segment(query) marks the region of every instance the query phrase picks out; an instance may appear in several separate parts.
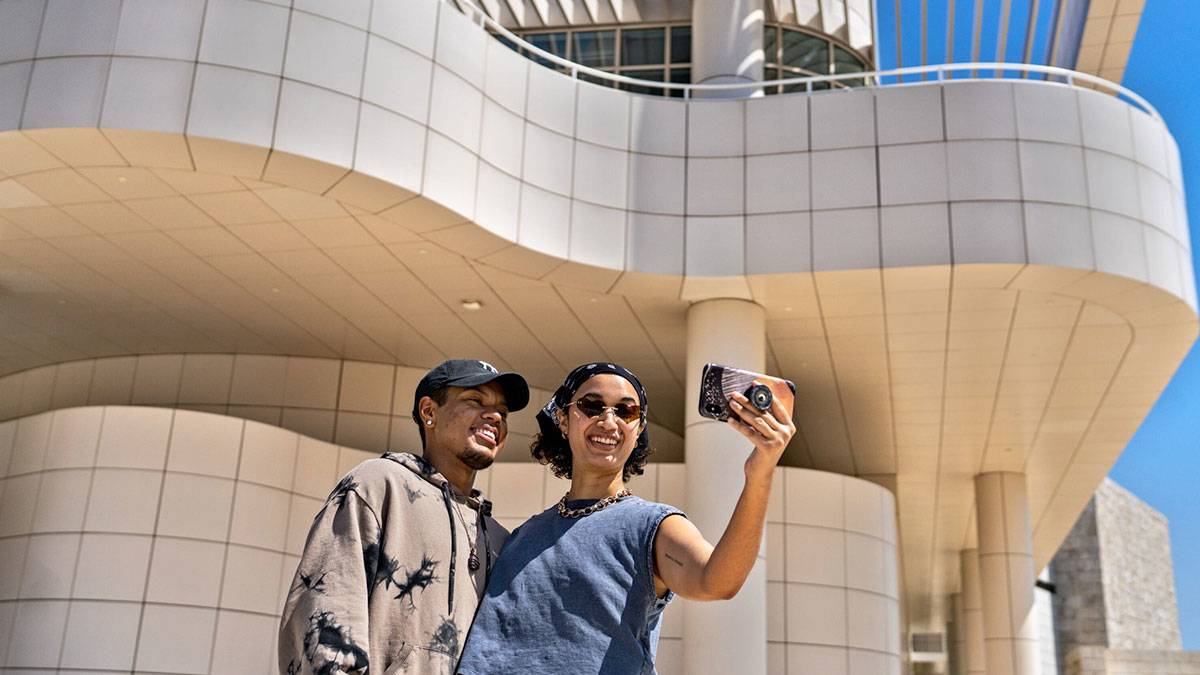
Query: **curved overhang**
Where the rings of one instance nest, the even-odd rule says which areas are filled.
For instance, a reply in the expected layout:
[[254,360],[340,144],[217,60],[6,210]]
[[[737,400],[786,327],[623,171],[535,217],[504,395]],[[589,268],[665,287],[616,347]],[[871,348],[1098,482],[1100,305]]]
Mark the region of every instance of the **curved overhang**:
[[256,2],[225,2],[201,16],[157,16],[153,33],[135,4],[90,3],[80,15],[14,18],[0,32],[39,39],[3,42],[0,92],[0,375],[76,359],[122,354],[224,352],[336,357],[425,367],[454,354],[484,357],[549,389],[573,364],[602,356],[633,366],[655,394],[654,421],[681,433],[685,414],[685,321],[688,302],[713,297],[751,298],[767,309],[768,367],[800,384],[799,434],[786,462],[860,476],[895,476],[912,618],[929,621],[933,603],[957,584],[956,551],[973,543],[971,480],[980,471],[1024,471],[1029,485],[1038,566],[1046,562],[1168,381],[1197,335],[1196,297],[1177,146],[1162,122],[1114,97],[1064,85],[1026,80],[956,81],[732,101],[650,98],[580,82],[527,61],[446,4],[428,0],[365,15],[322,16]]

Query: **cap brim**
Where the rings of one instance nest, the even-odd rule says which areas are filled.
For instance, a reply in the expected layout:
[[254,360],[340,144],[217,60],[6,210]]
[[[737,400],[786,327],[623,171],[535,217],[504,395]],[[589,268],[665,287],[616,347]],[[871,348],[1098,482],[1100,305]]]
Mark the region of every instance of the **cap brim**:
[[509,372],[507,373],[484,373],[456,378],[446,383],[447,386],[466,387],[476,387],[494,381],[499,383],[504,392],[506,403],[510,412],[515,412],[525,408],[528,404],[530,395],[528,384],[522,376],[516,373]]

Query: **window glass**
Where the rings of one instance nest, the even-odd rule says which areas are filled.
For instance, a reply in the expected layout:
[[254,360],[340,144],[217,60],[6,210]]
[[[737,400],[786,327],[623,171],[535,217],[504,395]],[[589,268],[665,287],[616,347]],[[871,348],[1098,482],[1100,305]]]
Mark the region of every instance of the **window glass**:
[[778,63],[777,44],[777,37],[778,29],[773,26],[765,28],[763,44],[765,60],[766,63]]
[[621,65],[641,65],[660,64],[664,63],[665,43],[664,28],[648,28],[646,29],[630,29],[622,30],[621,37]]
[[691,62],[691,30],[690,26],[675,26],[670,29],[670,63],[687,63]]
[[[636,70],[624,71],[620,74],[630,77],[659,82],[664,81],[664,71],[660,69],[655,69],[649,70],[640,69]],[[654,87],[648,87],[637,85],[622,84],[621,87],[635,93],[661,95],[664,90]]]
[[798,31],[784,30],[782,34],[783,49],[782,54],[782,65],[797,67],[812,72],[820,74],[829,74],[828,44],[825,40]]
[[[669,81],[673,83],[684,84],[691,83],[691,73],[690,68],[672,68],[669,73]],[[681,90],[672,90],[668,92],[668,96],[678,97],[682,97],[685,93]]]
[[573,40],[573,60],[582,65],[599,68],[606,68],[615,66],[615,31],[598,31],[576,32],[572,34]]
[[835,72],[839,73],[858,72],[863,72],[865,67],[858,57],[841,47],[833,45]]
[[[539,33],[525,36],[527,41],[537,47],[558,56],[565,58],[567,57],[567,50],[566,33]],[[531,53],[530,56],[537,62],[543,65],[554,68],[558,66],[543,57]]]

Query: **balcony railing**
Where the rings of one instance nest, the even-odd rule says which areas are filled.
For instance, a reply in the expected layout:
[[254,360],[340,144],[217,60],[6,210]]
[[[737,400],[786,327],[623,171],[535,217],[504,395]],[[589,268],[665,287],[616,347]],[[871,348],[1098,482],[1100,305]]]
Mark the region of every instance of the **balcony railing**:
[[727,95],[745,92],[750,95],[766,87],[783,86],[797,92],[810,94],[821,89],[821,83],[834,90],[891,86],[905,86],[929,81],[946,82],[963,82],[984,79],[1006,79],[1009,74],[1018,74],[1025,78],[1036,76],[1046,80],[1108,92],[1136,106],[1156,120],[1161,120],[1159,113],[1149,102],[1131,90],[1098,76],[1058,67],[1031,64],[990,62],[955,63],[906,67],[885,70],[799,77],[773,80],[715,84],[687,84],[638,79],[578,64],[535,46],[490,17],[479,7],[467,2],[455,2],[451,5],[463,8],[472,21],[519,48],[519,52],[537,63],[548,62],[574,80],[584,76],[591,82],[608,82],[612,86],[660,91],[665,95],[681,96],[685,99],[704,98],[706,93]]

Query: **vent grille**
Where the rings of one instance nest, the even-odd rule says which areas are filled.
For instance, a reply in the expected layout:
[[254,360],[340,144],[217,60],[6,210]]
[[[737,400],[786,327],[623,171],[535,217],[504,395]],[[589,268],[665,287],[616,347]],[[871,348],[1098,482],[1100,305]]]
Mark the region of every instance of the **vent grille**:
[[914,654],[918,653],[925,654],[945,654],[945,638],[944,633],[936,632],[931,633],[913,633],[911,636],[911,650]]

